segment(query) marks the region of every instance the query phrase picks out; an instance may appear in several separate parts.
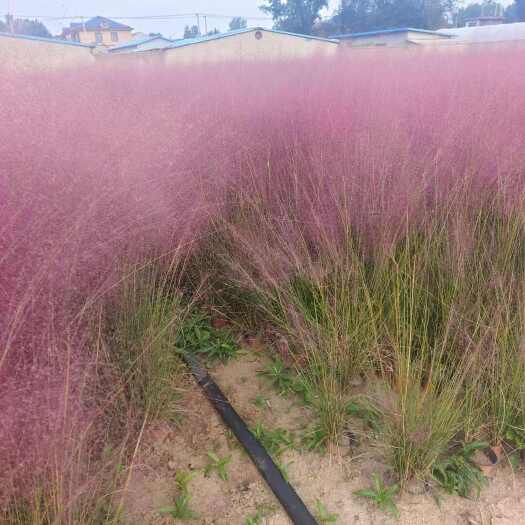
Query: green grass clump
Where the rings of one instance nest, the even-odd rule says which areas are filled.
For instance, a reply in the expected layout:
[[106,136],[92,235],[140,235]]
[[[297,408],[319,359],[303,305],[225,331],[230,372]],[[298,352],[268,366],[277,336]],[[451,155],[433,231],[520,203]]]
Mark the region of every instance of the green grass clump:
[[178,413],[177,403],[184,380],[185,369],[176,351],[177,334],[188,310],[183,304],[174,279],[174,267],[163,268],[153,264],[147,264],[141,267],[134,267],[125,271],[120,294],[110,313],[109,322],[111,353],[112,358],[120,369],[126,393],[133,406],[145,413],[152,419],[159,418],[170,420],[176,420]]
[[[348,211],[342,204],[340,232],[337,243],[320,232],[315,241],[296,225],[284,201],[282,205],[283,218],[276,220],[264,207],[264,199],[247,198],[241,219],[229,225],[234,234],[223,254],[223,277],[229,278],[233,286],[257,300],[243,304],[287,340],[291,369],[278,359],[263,372],[281,394],[298,393],[296,377],[318,421],[308,445],[315,448],[328,440],[335,441],[348,429],[353,417],[361,417],[372,430],[371,437],[398,476],[401,485],[413,478],[426,479],[458,440],[469,442],[484,439],[495,445],[504,442],[519,451],[525,444],[525,315],[525,222],[519,214],[508,210],[497,195],[472,203],[465,194],[465,205],[460,204],[461,188],[417,225],[409,222],[385,243],[370,244],[346,219]],[[351,404],[357,384],[373,409],[368,413]],[[245,243],[236,243],[236,239],[247,238],[255,230],[267,247]],[[275,252],[287,272],[272,273]]]
[[232,334],[223,329],[215,329],[208,318],[200,314],[193,314],[187,318],[181,326],[176,339],[176,344],[178,349],[183,352],[188,352],[202,356],[210,362],[218,361],[225,362],[236,357],[239,351],[239,347]]
[[478,467],[472,461],[473,454],[478,450],[482,450],[488,448],[488,443],[484,442],[475,442],[466,445],[459,451],[435,463],[432,469],[432,476],[447,493],[452,494],[456,494],[462,497],[468,498],[474,493],[478,498],[481,490],[487,481],[485,477]]

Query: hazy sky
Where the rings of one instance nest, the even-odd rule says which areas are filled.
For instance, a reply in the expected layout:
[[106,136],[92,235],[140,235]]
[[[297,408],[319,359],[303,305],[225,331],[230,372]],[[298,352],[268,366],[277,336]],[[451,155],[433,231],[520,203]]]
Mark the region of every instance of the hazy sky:
[[[17,15],[21,15],[62,17],[99,15],[111,17],[125,17],[157,15],[169,15],[193,13],[207,13],[224,16],[224,18],[207,18],[208,30],[216,27],[221,30],[226,30],[231,16],[243,16],[248,19],[250,25],[271,26],[271,21],[257,19],[267,17],[258,8],[263,0],[0,0],[0,11],[2,15],[9,11]],[[148,32],[160,32],[168,36],[181,36],[185,24],[196,24],[196,16],[190,16],[183,19],[175,19],[167,21],[137,20],[121,20],[139,31]],[[53,33],[61,32],[62,27],[69,25],[70,21],[56,21],[45,19],[43,21]],[[202,30],[204,30],[204,22],[201,18]],[[338,0],[331,0],[335,5]]]

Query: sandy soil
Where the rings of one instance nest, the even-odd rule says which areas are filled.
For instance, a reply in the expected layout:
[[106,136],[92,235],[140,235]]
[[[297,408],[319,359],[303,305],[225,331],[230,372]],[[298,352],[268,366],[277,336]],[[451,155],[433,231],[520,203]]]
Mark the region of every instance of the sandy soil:
[[[173,478],[178,470],[195,471],[195,476],[190,483],[191,507],[200,517],[188,523],[207,525],[241,525],[260,508],[264,515],[260,525],[284,525],[289,523],[279,505],[248,458],[228,432],[197,386],[190,384],[183,404],[187,412],[180,427],[169,427],[165,424],[153,425],[145,435],[143,449],[132,474],[125,506],[129,524],[174,524],[174,519],[160,515],[159,509],[171,505],[178,492]],[[291,482],[310,509],[315,512],[317,499],[332,513],[337,514],[337,524],[385,525],[398,523],[404,525],[426,524],[505,525],[525,523],[525,475],[520,472],[514,474],[509,467],[499,467],[477,501],[444,495],[439,506],[432,496],[404,494],[396,500],[401,519],[397,520],[380,511],[370,503],[353,495],[353,491],[369,487],[372,472],[381,472],[385,469],[364,445],[353,451],[349,448],[336,450],[324,455],[293,451],[284,452],[283,459]],[[311,416],[298,400],[279,396],[265,378],[257,377],[257,371],[263,368],[266,357],[253,351],[226,365],[220,365],[213,372],[214,377],[241,416],[251,425],[260,422],[270,430],[279,427],[299,432],[311,423]],[[201,470],[208,462],[207,451],[215,451],[219,457],[232,456],[228,468],[229,480],[224,482],[214,473],[206,478]],[[258,395],[269,401],[262,409],[253,402]]]

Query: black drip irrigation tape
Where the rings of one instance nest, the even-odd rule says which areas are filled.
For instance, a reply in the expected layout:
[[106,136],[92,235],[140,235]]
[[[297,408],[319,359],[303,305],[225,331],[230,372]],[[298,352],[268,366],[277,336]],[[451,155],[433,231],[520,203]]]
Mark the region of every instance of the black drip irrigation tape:
[[262,476],[277,498],[292,521],[296,525],[319,525],[294,489],[285,479],[269,454],[250,431],[247,426],[231,405],[218,386],[194,356],[186,354],[184,358],[198,383],[215,409],[243,446]]

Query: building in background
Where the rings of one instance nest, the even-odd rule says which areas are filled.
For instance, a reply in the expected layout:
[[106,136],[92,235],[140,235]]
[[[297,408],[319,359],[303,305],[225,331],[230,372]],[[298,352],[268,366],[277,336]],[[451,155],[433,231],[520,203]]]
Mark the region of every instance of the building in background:
[[13,72],[53,71],[75,67],[82,67],[89,66],[95,63],[95,57],[93,53],[94,46],[64,40],[7,33],[0,33],[0,67],[2,71]]
[[491,25],[497,25],[502,24],[506,21],[504,16],[480,16],[478,17],[465,19],[465,26],[468,27],[484,26]]
[[525,21],[516,23],[489,25],[482,25],[457,28],[448,28],[437,31],[443,34],[451,35],[450,41],[446,44],[465,45],[475,44],[514,43],[525,43]]
[[96,45],[110,47],[131,41],[133,38],[133,28],[107,18],[98,16],[84,22],[76,23],[71,23],[69,27],[64,29],[62,35],[64,39],[83,44]]
[[164,61],[167,65],[176,64],[197,64],[255,60],[265,61],[288,60],[313,56],[330,56],[336,54],[338,47],[339,40],[316,37],[257,27],[253,27],[202,37],[178,40],[162,50]]
[[132,40],[109,48],[108,50],[110,54],[133,53],[162,49],[171,46],[174,42],[173,40],[166,38],[161,35],[152,35],[150,36],[143,36],[139,37],[135,36]]
[[388,29],[365,32],[336,35],[333,37],[339,40],[344,47],[375,47],[379,46],[392,47],[410,47],[418,45],[424,45],[431,41],[442,41],[451,38],[448,34],[435,31],[411,28],[395,28],[393,29]]

